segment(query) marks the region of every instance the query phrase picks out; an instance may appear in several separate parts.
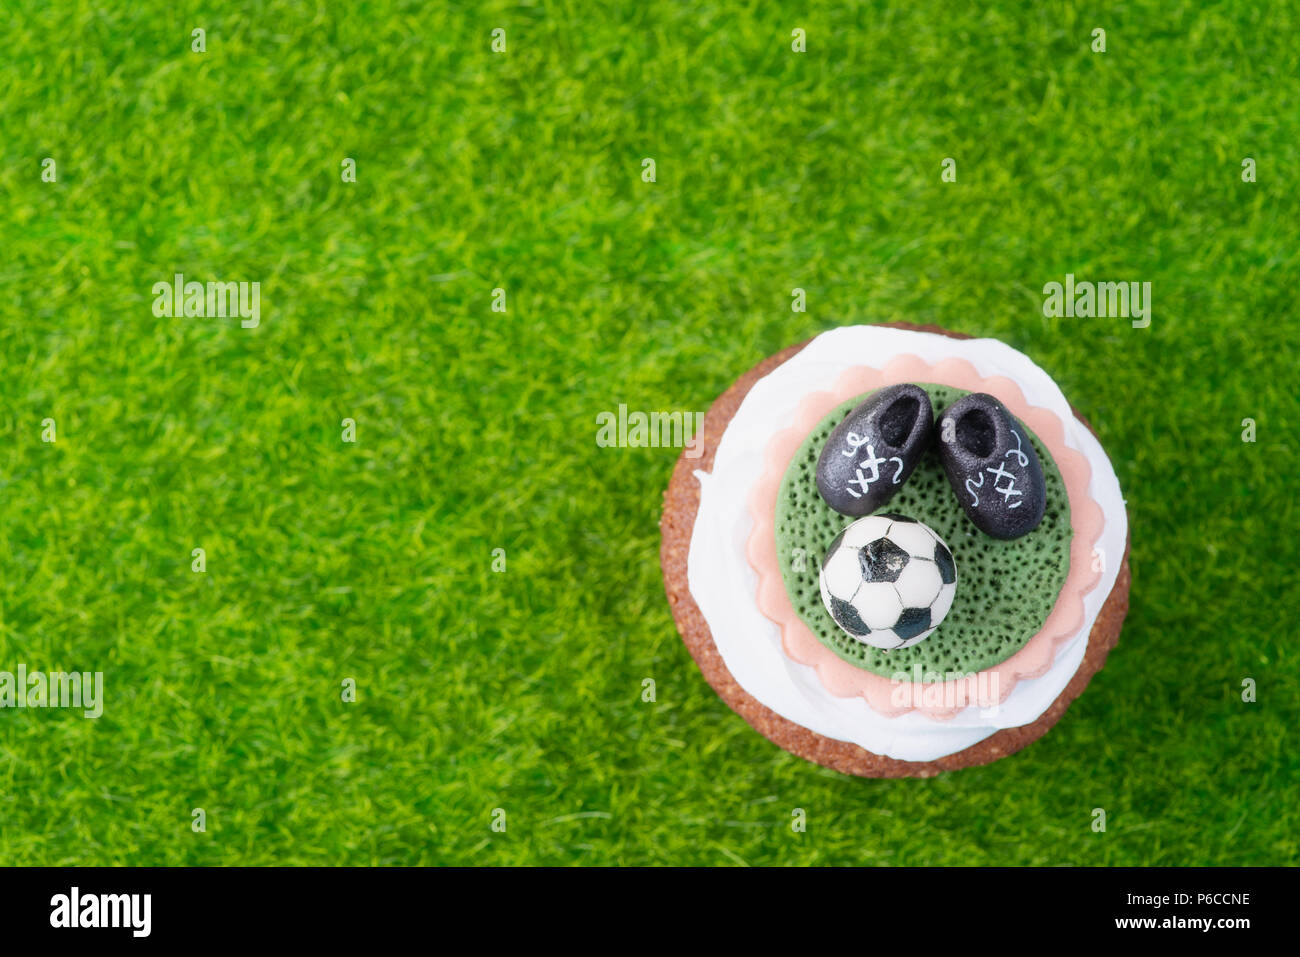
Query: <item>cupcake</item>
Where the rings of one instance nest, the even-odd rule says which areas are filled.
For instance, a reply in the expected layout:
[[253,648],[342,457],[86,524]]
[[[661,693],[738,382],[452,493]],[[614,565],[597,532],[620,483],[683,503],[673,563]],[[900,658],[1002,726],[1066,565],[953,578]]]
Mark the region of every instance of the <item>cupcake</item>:
[[705,418],[701,454],[679,458],[665,496],[661,558],[671,612],[693,658],[716,693],[762,735],[800,757],[848,774],[873,777],[921,777],[1004,758],[1045,734],[1099,669],[1116,641],[1128,606],[1127,518],[1116,475],[1096,436],[1047,374],[1024,355],[994,339],[974,339],[933,327],[885,324],[837,328],[760,362],[715,402]]

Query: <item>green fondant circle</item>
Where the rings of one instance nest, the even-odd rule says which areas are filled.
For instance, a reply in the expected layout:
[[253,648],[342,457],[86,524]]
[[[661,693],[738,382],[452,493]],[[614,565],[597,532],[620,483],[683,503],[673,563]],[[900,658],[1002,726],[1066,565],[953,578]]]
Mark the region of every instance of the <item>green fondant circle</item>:
[[[1031,429],[1024,429],[1039,458],[1046,483],[1046,512],[1040,525],[1031,533],[1011,541],[996,540],[978,531],[965,515],[932,447],[902,488],[879,511],[904,515],[928,524],[951,548],[958,572],[955,602],[940,627],[927,639],[911,647],[887,651],[863,644],[840,630],[823,606],[817,578],[826,547],[852,520],[828,507],[815,488],[816,463],[831,430],[870,393],[843,402],[805,438],[782,479],[775,514],[777,553],[789,598],[798,615],[824,645],[848,662],[885,677],[916,669],[941,676],[985,670],[1009,658],[1037,633],[1053,607],[1069,572],[1070,512],[1065,484],[1049,452]],[[930,395],[937,421],[944,409],[968,393],[948,386],[918,383]]]

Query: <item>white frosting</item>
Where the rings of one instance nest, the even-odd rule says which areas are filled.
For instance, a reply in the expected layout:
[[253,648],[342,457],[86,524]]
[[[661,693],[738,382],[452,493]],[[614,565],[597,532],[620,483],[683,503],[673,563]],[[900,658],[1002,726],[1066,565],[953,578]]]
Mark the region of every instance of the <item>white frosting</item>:
[[[795,356],[754,384],[726,429],[717,449],[712,473],[694,472],[701,484],[701,503],[693,530],[688,561],[688,584],[729,672],[748,693],[772,711],[819,734],[857,744],[877,754],[908,761],[931,761],[970,747],[1000,729],[1032,723],[1044,713],[1069,682],[1083,659],[1090,630],[1118,575],[1127,537],[1127,518],[1117,479],[1107,456],[1091,432],[1075,418],[1065,397],[1047,374],[1023,354],[993,339],[958,340],[934,334],[875,326],[837,328],[819,336]],[[1084,454],[1092,469],[1089,491],[1106,515],[1099,547],[1106,563],[1099,584],[1084,597],[1085,618],[1080,630],[1058,649],[1052,667],[1041,678],[1020,680],[999,709],[964,708],[948,722],[914,711],[892,718],[877,713],[860,697],[835,697],[822,685],[813,668],[786,657],[779,627],[760,612],[756,602],[757,578],[745,555],[752,524],[747,505],[753,485],[764,472],[764,451],[775,432],[793,425],[798,404],[809,392],[828,390],[843,372],[858,365],[880,368],[898,354],[912,354],[931,364],[952,357],[968,360],[983,377],[1002,375],[1018,383],[1029,403],[1053,411],[1065,425],[1066,444]]]

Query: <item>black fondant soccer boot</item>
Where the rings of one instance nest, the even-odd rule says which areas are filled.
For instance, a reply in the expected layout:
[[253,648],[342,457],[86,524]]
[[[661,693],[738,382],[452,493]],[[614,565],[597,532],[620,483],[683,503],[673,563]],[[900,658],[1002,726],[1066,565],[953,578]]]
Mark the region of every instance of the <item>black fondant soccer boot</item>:
[[856,407],[831,433],[820,456],[816,472],[816,484],[824,500],[839,513],[855,517],[869,515],[892,497],[914,470],[928,446],[933,428],[933,411],[929,397],[923,389],[913,384],[900,384],[879,389]]
[[1041,466],[1023,427],[996,397],[982,393],[971,393],[943,411],[938,423],[938,452],[946,475],[967,515],[980,530],[995,538],[1013,540],[1035,529],[1044,515],[1046,492]]

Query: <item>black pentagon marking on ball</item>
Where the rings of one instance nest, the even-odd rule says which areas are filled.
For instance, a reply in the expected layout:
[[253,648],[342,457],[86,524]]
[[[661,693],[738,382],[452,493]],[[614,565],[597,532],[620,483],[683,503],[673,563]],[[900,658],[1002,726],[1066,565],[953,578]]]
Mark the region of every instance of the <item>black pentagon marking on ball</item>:
[[943,584],[955,584],[955,566],[951,552],[942,542],[937,542],[935,547],[934,560],[939,569]]
[[864,637],[870,634],[870,629],[862,620],[857,610],[853,605],[831,595],[832,618],[844,629],[854,636]]
[[909,554],[888,538],[880,538],[859,549],[859,558],[864,582],[896,582],[909,561]]
[[897,513],[890,513],[883,512],[877,513],[877,517],[885,518],[894,521],[914,522],[914,520],[907,516]]
[[892,628],[901,639],[908,640],[913,638],[930,628],[931,617],[930,608],[905,608]]

